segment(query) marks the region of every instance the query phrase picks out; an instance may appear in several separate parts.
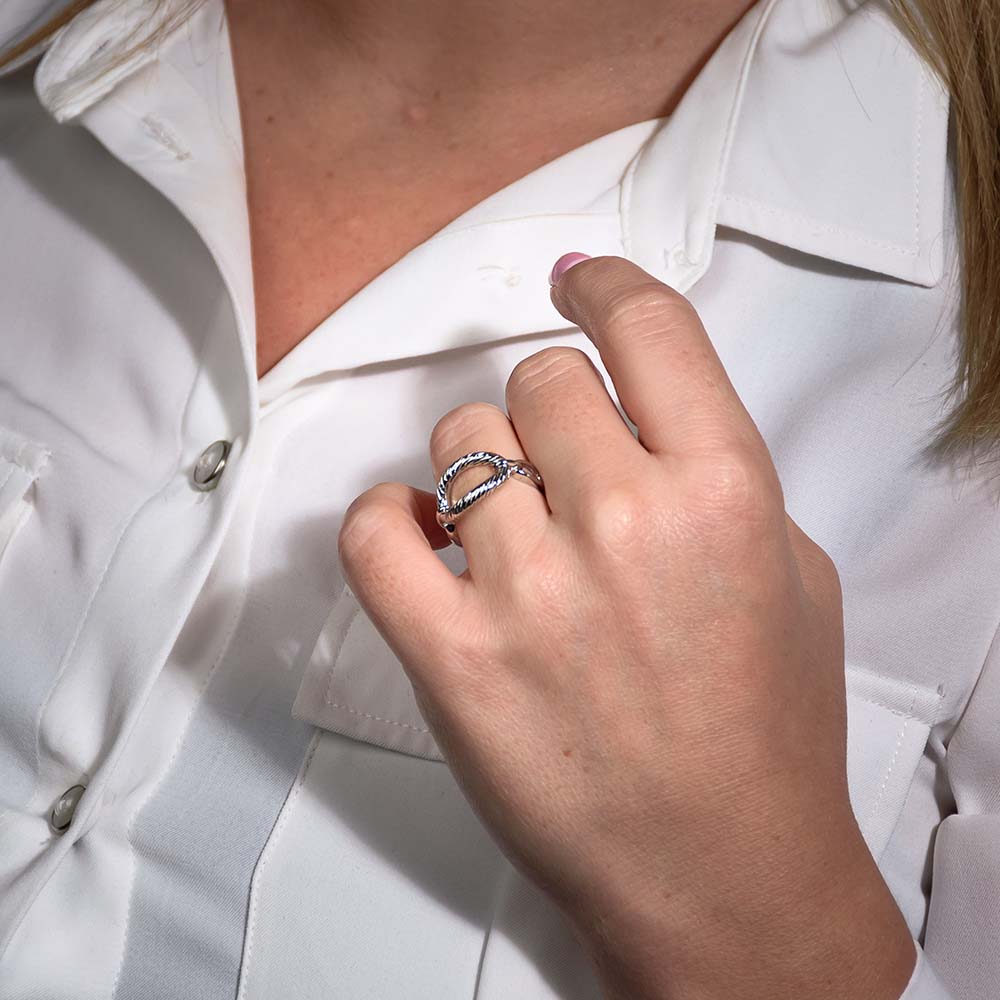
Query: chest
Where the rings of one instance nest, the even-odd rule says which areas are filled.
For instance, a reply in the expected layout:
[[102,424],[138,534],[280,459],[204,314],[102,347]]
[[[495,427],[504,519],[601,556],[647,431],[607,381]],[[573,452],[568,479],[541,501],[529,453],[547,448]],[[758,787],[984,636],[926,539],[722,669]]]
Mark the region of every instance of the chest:
[[394,120],[385,127],[360,127],[343,107],[325,108],[322,134],[295,112],[284,116],[250,94],[244,98],[241,116],[257,329],[257,376],[263,375],[323,321],[391,265],[487,197],[546,161],[554,153],[527,139],[499,150],[470,130],[465,142],[450,137],[460,125],[424,127]]
[[257,373],[262,377],[317,326],[386,269],[476,201],[476,196],[414,182],[397,183],[376,150],[356,151],[349,165],[342,170],[301,171],[294,177],[276,172],[266,164],[248,157],[248,203],[256,318]]

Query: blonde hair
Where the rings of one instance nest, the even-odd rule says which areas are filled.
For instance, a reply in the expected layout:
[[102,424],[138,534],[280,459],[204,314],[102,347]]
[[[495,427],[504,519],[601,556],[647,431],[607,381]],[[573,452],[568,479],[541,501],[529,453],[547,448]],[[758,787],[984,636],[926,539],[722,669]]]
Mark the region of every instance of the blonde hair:
[[956,191],[959,217],[961,293],[960,340],[956,371],[944,394],[953,407],[937,427],[933,451],[942,456],[966,452],[975,460],[988,457],[996,462],[1000,431],[1000,0],[889,0],[891,9],[916,50],[933,67],[949,90],[956,148]]
[[[1000,458],[1000,159],[1000,0],[887,0],[891,11],[914,47],[949,89],[956,148],[956,193],[959,216],[959,245],[961,284],[960,339],[956,369],[942,396],[952,408],[936,427],[930,452],[940,458],[970,453],[974,462]],[[143,32],[139,25],[115,47],[117,60],[165,35],[200,4],[201,0],[175,0],[161,5]],[[72,0],[61,13],[0,55],[0,68],[32,51],[96,0]]]

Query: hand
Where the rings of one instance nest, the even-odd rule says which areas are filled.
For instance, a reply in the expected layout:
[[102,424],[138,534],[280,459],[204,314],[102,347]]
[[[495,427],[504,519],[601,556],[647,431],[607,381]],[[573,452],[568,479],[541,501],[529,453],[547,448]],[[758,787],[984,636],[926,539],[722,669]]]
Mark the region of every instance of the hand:
[[552,288],[555,307],[594,341],[639,439],[632,434],[586,354],[572,348],[548,348],[519,363],[507,383],[507,413],[486,404],[463,405],[435,426],[430,449],[437,474],[458,456],[477,449],[530,459],[545,477],[545,495],[519,482],[506,484],[467,511],[458,523],[469,569],[456,578],[430,550],[445,544],[431,495],[400,484],[380,484],[359,497],[347,512],[339,543],[345,571],[355,593],[408,671],[418,702],[462,789],[505,853],[562,906],[591,954],[610,998],[899,998],[916,958],[912,938],[858,830],[848,797],[842,613],[838,575],[831,559],[785,514],[782,490],[766,445],[730,382],[694,309],[684,297],[620,258],[596,258],[573,265]]

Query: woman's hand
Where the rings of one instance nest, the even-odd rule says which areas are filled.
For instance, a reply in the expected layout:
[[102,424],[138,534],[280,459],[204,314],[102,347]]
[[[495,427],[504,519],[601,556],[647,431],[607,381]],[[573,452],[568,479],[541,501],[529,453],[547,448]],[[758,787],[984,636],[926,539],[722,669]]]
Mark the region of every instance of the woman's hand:
[[345,571],[362,604],[406,667],[423,713],[466,795],[509,858],[563,907],[593,956],[609,996],[636,998],[898,998],[909,979],[916,954],[909,932],[863,841],[848,798],[842,612],[838,575],[832,561],[785,513],[781,487],[765,443],[730,382],[695,311],[684,297],[621,258],[586,259],[564,273],[551,292],[557,309],[593,339],[639,438],[624,423],[593,364],[570,347],[545,349],[517,365],[507,385],[508,414],[486,404],[463,405],[434,428],[430,450],[437,475],[461,454],[482,449],[531,460],[545,477],[545,495],[523,484],[506,484],[468,510],[457,523],[470,569],[456,578],[430,550],[445,543],[431,495],[399,484],[380,484],[359,497],[349,509],[339,540]]

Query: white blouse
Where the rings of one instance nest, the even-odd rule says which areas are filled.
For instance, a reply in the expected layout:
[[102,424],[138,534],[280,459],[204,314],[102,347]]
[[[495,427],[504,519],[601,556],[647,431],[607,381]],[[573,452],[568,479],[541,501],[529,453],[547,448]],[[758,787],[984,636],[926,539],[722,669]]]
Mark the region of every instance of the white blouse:
[[[957,342],[956,246],[947,97],[878,3],[760,0],[727,36],[669,118],[630,126],[566,154],[477,205],[388,269],[321,324],[258,382],[240,125],[222,2],[210,0],[156,49],[139,50],[108,72],[132,22],[169,13],[174,2],[100,0],[0,82],[0,990],[3,1000],[128,998],[575,1000],[599,996],[591,968],[560,913],[505,860],[463,799],[419,711],[402,668],[344,585],[335,545],[342,512],[357,494],[381,479],[434,487],[426,446],[435,419],[466,400],[502,402],[505,379],[518,360],[551,344],[573,344],[601,363],[587,338],[553,311],[545,279],[560,253],[624,254],[689,296],[773,454],[792,517],[836,559],[845,592],[850,792],[862,832],[910,926],[918,959],[904,1000],[995,997],[1000,974],[1000,649],[1000,528],[992,485],[981,471],[933,464],[923,452],[942,413]],[[16,0],[0,10],[0,42],[14,42],[60,3]],[[458,571],[463,553],[454,547],[442,557]]]

